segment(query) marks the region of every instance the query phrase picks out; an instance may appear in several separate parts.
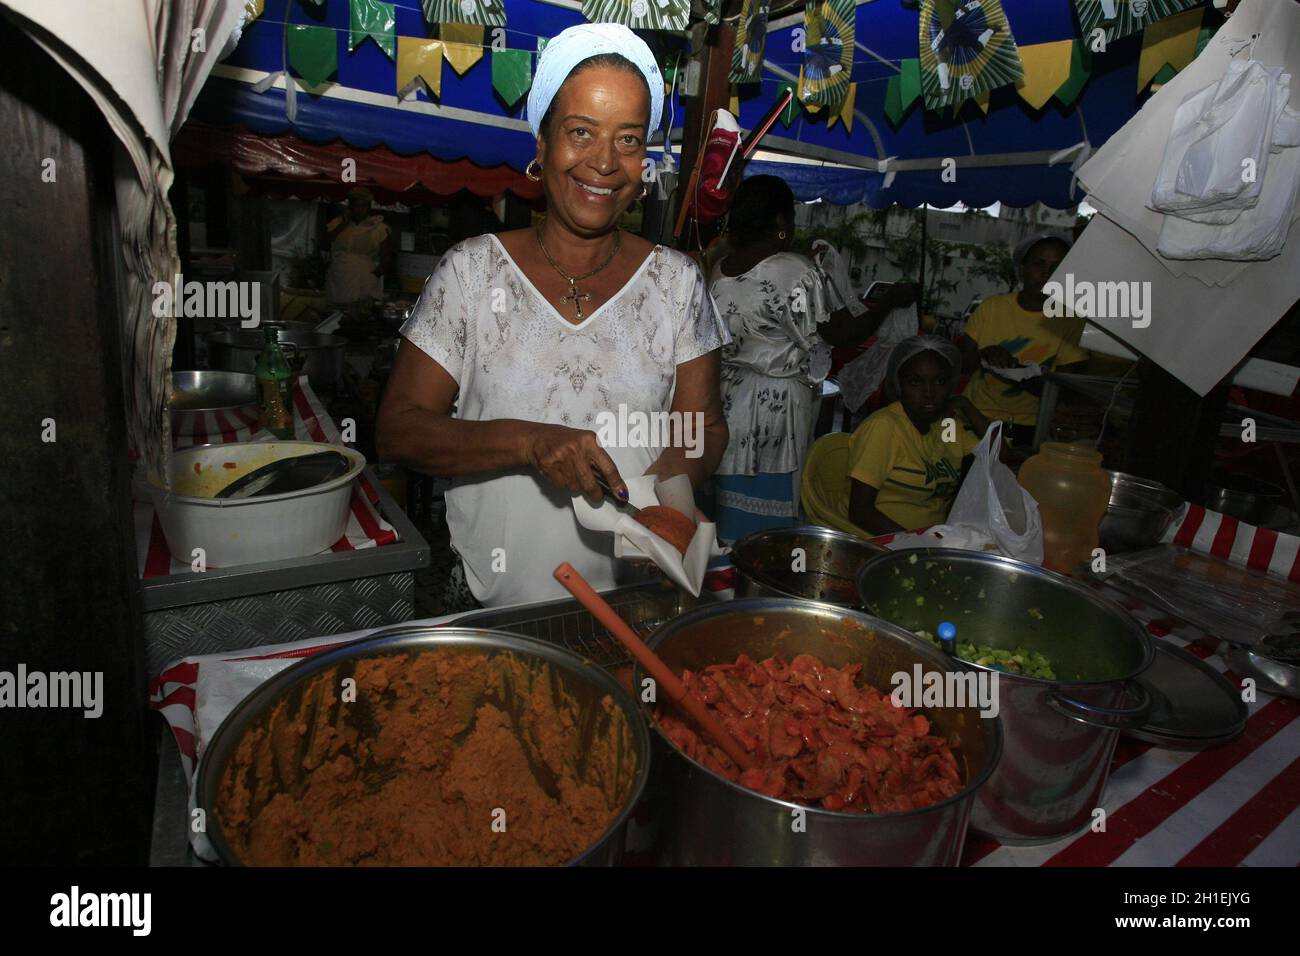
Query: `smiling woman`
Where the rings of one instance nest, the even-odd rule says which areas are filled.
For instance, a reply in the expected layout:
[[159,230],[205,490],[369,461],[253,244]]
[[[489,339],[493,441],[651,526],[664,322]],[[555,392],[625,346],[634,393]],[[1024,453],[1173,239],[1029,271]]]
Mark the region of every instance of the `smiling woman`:
[[[619,583],[611,538],[580,529],[570,504],[573,494],[601,500],[597,476],[626,498],[624,475],[688,476],[696,486],[712,473],[728,441],[718,386],[719,350],[728,339],[698,268],[689,257],[618,230],[619,217],[643,194],[641,175],[647,140],[659,128],[664,82],[648,46],[629,30],[613,24],[582,24],[551,39],[540,59],[527,107],[538,148],[527,175],[543,183],[548,212],[538,227],[466,240],[444,255],[407,324],[377,423],[380,455],[424,472],[454,479],[446,501],[452,544],[461,558],[448,585],[449,610],[540,600],[566,594],[550,573],[567,560],[599,590]],[[602,445],[594,430],[604,415],[671,412],[705,421],[703,446],[655,448]]]

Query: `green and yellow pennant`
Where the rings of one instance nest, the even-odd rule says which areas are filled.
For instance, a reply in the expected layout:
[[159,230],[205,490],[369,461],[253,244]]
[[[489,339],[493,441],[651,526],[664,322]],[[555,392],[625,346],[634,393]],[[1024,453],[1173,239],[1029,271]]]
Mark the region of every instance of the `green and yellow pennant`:
[[1035,109],[1041,109],[1070,80],[1076,43],[1070,39],[1018,47],[1025,75],[1016,83],[1017,91],[1022,100]]
[[287,28],[286,45],[289,65],[299,74],[308,86],[316,86],[326,81],[338,69],[338,47],[335,30],[329,28],[302,24],[289,24]]
[[440,37],[443,42],[443,56],[457,74],[462,76],[483,58],[485,26],[457,23],[444,23],[439,26]]
[[532,54],[526,50],[505,50],[493,50],[492,57],[492,82],[494,90],[508,107],[512,107],[530,90],[532,79]]
[[398,36],[397,41],[396,78],[396,93],[400,98],[412,94],[417,87],[422,85],[431,96],[440,97],[443,56],[443,41],[403,36]]
[[900,69],[898,74],[891,77],[887,86],[885,100],[885,114],[896,128],[913,104],[922,94],[922,76],[920,60],[913,58],[902,60],[899,65]]
[[350,0],[349,52],[353,50],[369,37],[392,59],[395,55],[395,18],[394,5],[376,0]]
[[1092,67],[1092,53],[1086,41],[1077,39],[1073,44],[1069,75],[1067,79],[1054,94],[1054,98],[1064,106],[1070,107],[1078,98],[1091,75]]
[[1196,8],[1170,17],[1145,28],[1138,68],[1137,91],[1141,91],[1167,68],[1176,73],[1186,67],[1196,56],[1204,8]]

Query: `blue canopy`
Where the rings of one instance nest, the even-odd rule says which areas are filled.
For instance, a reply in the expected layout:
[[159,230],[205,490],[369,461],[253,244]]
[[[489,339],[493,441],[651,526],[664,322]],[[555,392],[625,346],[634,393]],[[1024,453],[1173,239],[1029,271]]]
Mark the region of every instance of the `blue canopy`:
[[[895,128],[885,114],[885,93],[902,60],[918,57],[918,13],[893,0],[876,0],[856,7],[857,52],[851,78],[857,85],[855,120],[851,134],[840,124],[829,128],[824,119],[801,115],[786,129],[778,123],[764,141],[764,147],[848,164],[870,158],[874,170],[863,173],[840,169],[749,164],[746,174],[777,173],[787,178],[800,199],[809,200],[818,192],[826,201],[841,204],[863,202],[877,208],[892,204],[950,206],[960,202],[979,209],[999,202],[1018,207],[1039,201],[1057,208],[1071,208],[1082,196],[1071,188],[1070,158],[1049,167],[1048,158],[1085,141],[1096,149],[1135,114],[1143,101],[1136,92],[1141,33],[1111,43],[1105,53],[1094,54],[1088,84],[1072,105],[1064,108],[1054,99],[1037,111],[1019,97],[1013,86],[992,90],[987,116],[972,102],[956,111],[928,112],[917,99]],[[801,55],[790,51],[802,17],[785,19],[768,31],[762,96],[740,101],[740,123],[746,130],[758,122],[784,82],[797,80]],[[1001,0],[1018,46],[1078,38],[1071,0]],[[890,158],[895,175],[887,188],[885,174],[874,169],[874,161]],[[943,181],[943,160],[957,160],[956,181]]]
[[[1048,167],[1050,155],[1085,142],[1097,148],[1135,113],[1142,101],[1135,88],[1142,35],[1112,42],[1107,52],[1094,55],[1091,78],[1072,107],[1053,100],[1037,111],[1021,100],[1013,87],[993,90],[987,116],[974,103],[942,114],[925,110],[918,99],[893,127],[883,109],[888,82],[902,60],[918,57],[918,14],[894,0],[869,0],[856,6],[857,49],[851,78],[857,85],[855,120],[850,133],[842,123],[829,128],[824,117],[800,113],[788,127],[776,123],[762,148],[824,162],[819,164],[753,161],[745,174],[774,173],[789,181],[798,199],[873,206],[965,203],[980,208],[998,201],[1018,207],[1040,201],[1060,209],[1075,205],[1081,195],[1071,190],[1070,160]],[[414,101],[398,102],[395,89],[395,63],[370,39],[348,52],[349,3],[329,0],[320,7],[295,0],[266,0],[264,13],[250,24],[234,53],[216,69],[193,109],[192,118],[216,126],[240,125],[265,135],[292,134],[316,143],[340,140],[364,150],[381,144],[400,154],[428,153],[442,160],[468,159],[484,167],[505,164],[521,172],[536,151],[520,103],[508,107],[492,89],[491,50],[461,77],[445,62],[437,101],[420,92]],[[288,122],[283,84],[255,93],[253,84],[285,68],[285,20],[339,30],[337,82],[318,94],[298,91],[296,121]],[[792,51],[801,14],[769,25],[763,80],[758,87],[741,89],[740,122],[746,130],[756,124],[773,102],[782,83],[797,79],[801,55]],[[549,37],[583,19],[577,3],[558,0],[505,0],[507,47],[535,51],[538,37]],[[1017,42],[1021,46],[1078,37],[1071,0],[1001,0]],[[400,36],[430,36],[417,0],[397,0],[396,33]],[[678,134],[685,111],[676,93],[665,106],[665,124],[673,121]],[[948,183],[941,174],[944,158],[957,160],[956,179]],[[670,46],[681,48],[680,38],[666,37]]]

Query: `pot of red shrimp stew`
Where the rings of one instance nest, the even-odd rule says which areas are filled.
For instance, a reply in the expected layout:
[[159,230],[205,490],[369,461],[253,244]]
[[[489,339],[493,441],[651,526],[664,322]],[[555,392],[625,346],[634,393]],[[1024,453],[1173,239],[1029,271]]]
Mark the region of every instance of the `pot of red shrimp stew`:
[[[656,801],[658,862],[669,865],[957,865],[975,794],[996,767],[1003,746],[999,718],[982,716],[976,695],[932,694],[915,702],[933,706],[901,706],[905,685],[958,686],[964,666],[897,626],[852,610],[796,599],[757,597],[693,610],[662,627],[646,642],[728,728],[754,763],[743,772],[662,694],[640,693],[655,739],[651,789],[661,797]],[[648,689],[647,677],[638,666],[634,686]]]

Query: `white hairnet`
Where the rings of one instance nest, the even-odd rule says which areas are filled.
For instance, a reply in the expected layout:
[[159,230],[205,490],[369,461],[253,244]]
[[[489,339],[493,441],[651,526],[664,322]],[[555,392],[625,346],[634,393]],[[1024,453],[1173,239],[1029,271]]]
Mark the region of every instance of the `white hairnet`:
[[911,359],[925,352],[934,352],[949,365],[954,377],[953,385],[960,374],[962,361],[961,354],[957,347],[950,340],[934,335],[917,335],[903,340],[896,345],[889,356],[886,374],[886,385],[887,393],[891,399],[896,399],[901,393],[899,373],[903,365]]
[[1035,233],[1018,242],[1013,251],[1013,260],[1017,281],[1023,281],[1023,262],[1032,248],[1040,242],[1048,240],[1055,240],[1064,244],[1067,250],[1072,247],[1073,241],[1070,236],[1062,232],[1049,230]]

